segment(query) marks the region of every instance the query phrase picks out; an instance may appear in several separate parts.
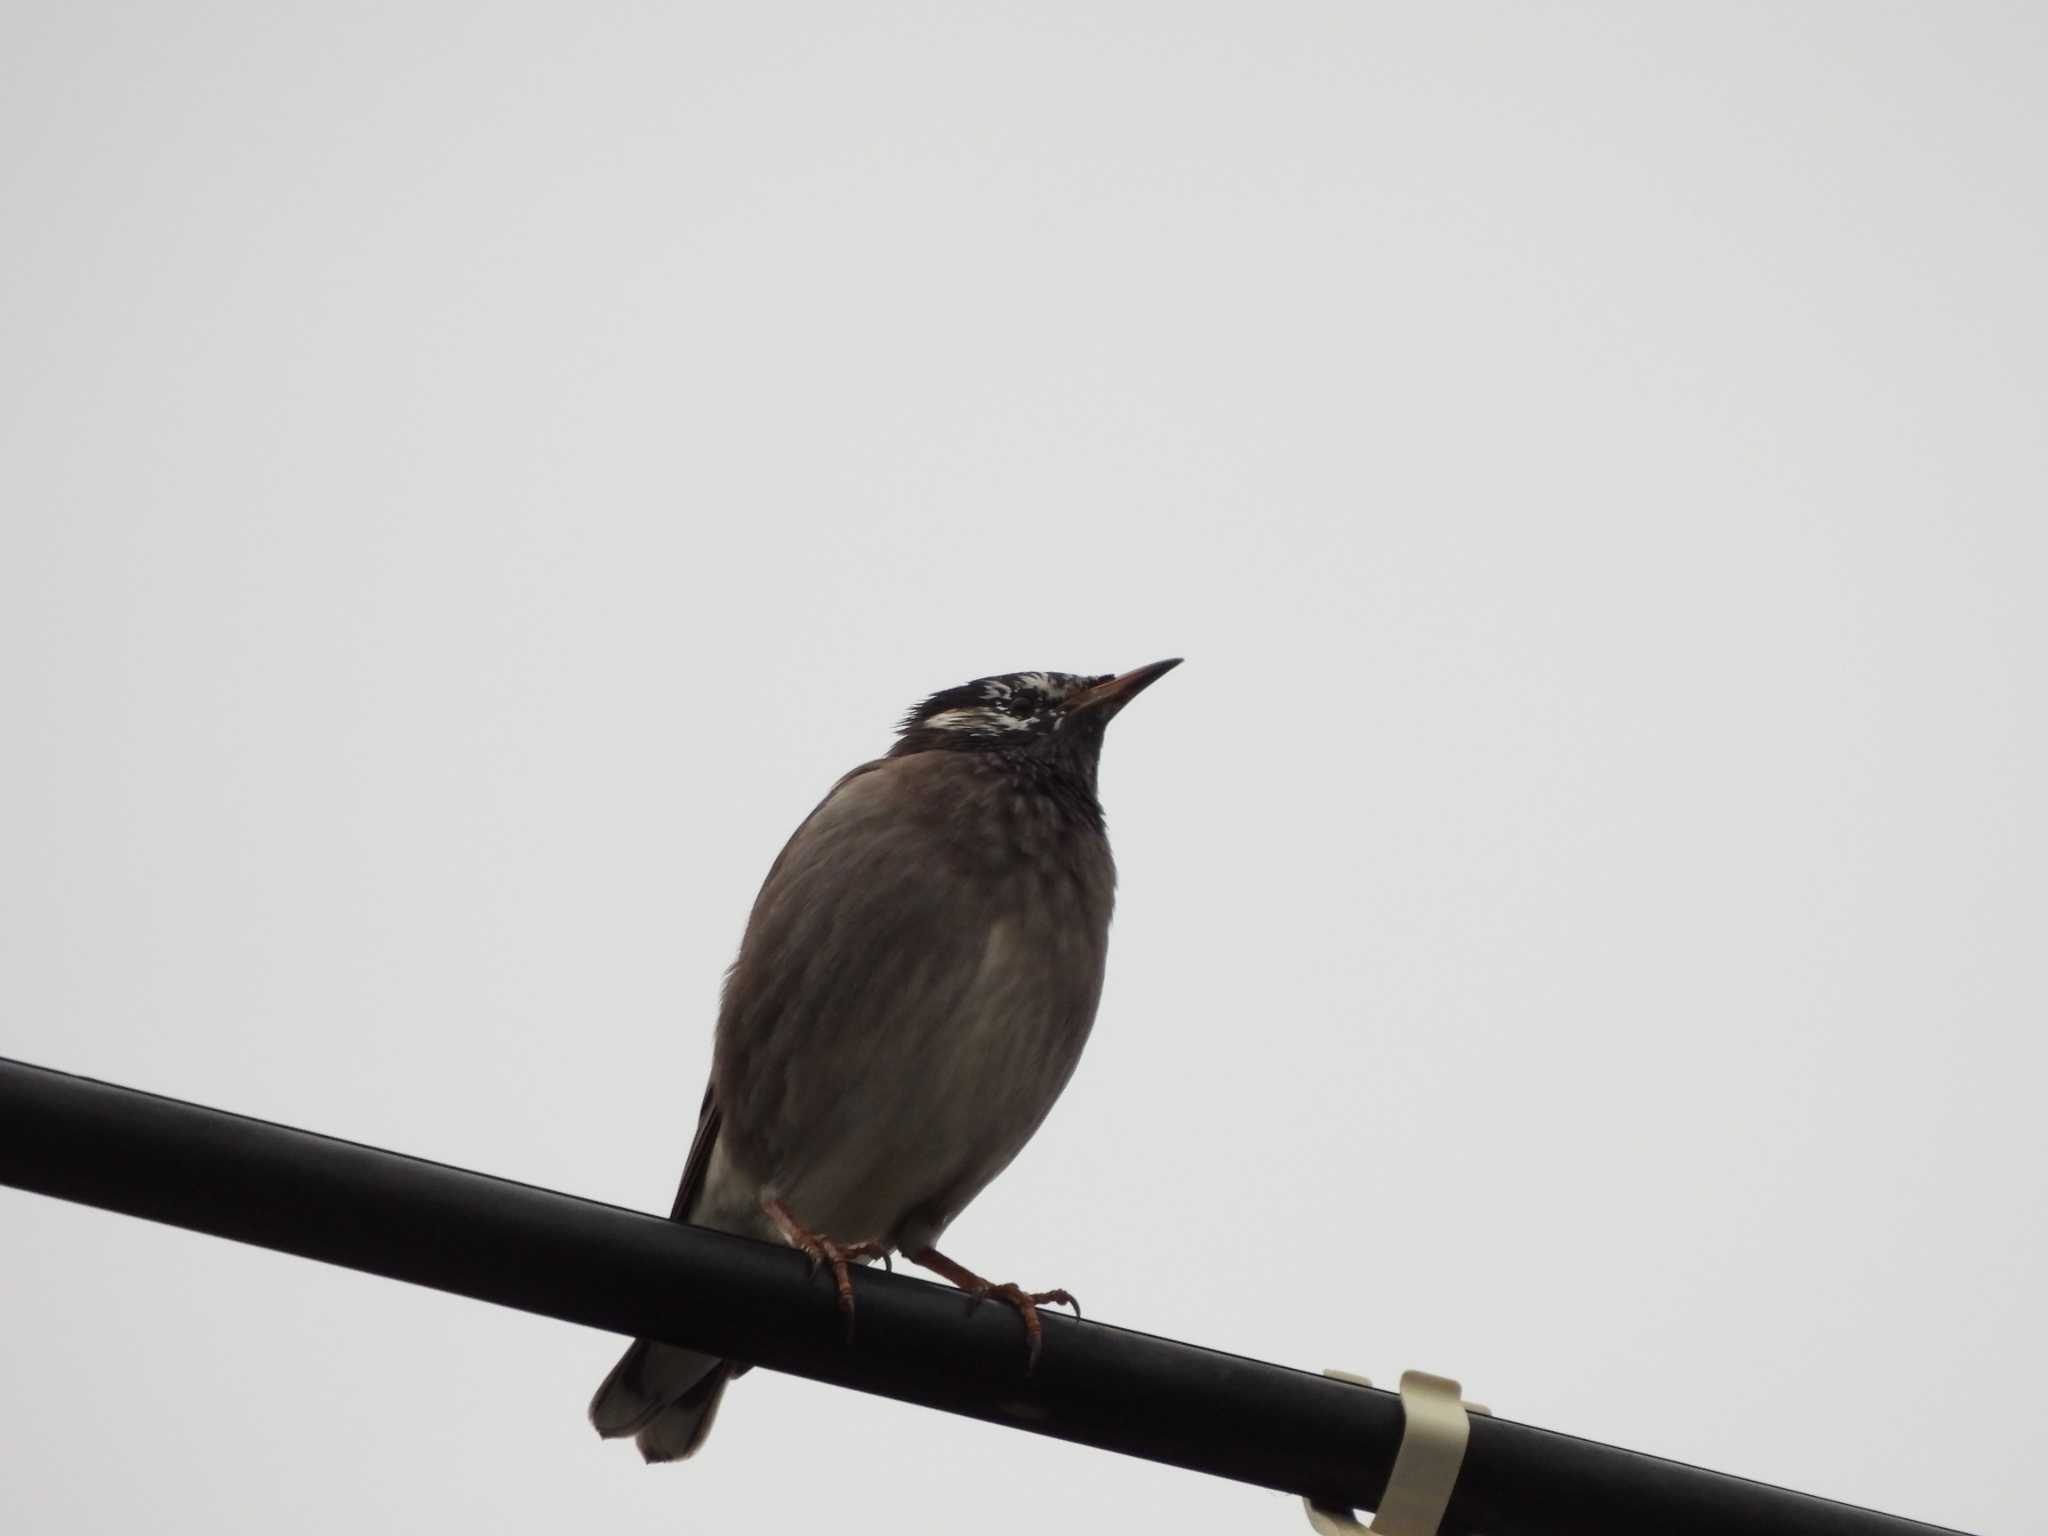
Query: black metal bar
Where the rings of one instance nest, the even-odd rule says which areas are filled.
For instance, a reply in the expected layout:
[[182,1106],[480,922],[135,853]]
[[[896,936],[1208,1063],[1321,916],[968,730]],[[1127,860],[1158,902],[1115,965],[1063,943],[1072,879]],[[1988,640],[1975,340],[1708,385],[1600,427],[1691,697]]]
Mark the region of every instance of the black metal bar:
[[[1027,1378],[1015,1314],[907,1277],[867,1271],[856,1276],[858,1330],[847,1340],[826,1284],[794,1252],[459,1169],[0,1058],[0,1183],[620,1333],[659,1338],[799,1375],[1355,1508],[1373,1508],[1389,1474],[1403,1423],[1397,1395],[1103,1325],[1048,1315],[1042,1364]],[[1938,1528],[1495,1418],[1477,1417],[1446,1529],[1506,1536],[1725,1535],[1902,1536]]]

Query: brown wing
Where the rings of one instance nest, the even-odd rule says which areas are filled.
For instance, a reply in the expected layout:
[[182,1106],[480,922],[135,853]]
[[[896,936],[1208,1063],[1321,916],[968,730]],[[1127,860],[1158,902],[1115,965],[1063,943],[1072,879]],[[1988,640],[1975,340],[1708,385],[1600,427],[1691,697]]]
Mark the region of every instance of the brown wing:
[[[722,1113],[715,1099],[715,1079],[707,1084],[700,1111],[699,1125],[685,1164],[671,1212],[671,1220],[688,1221],[690,1208],[701,1188],[722,1122]],[[764,882],[764,890],[773,883],[785,859],[815,818],[847,784],[886,765],[888,759],[878,759],[859,766],[843,776],[798,827],[778,855]]]
[[671,1213],[671,1220],[687,1221],[690,1207],[702,1184],[717,1137],[721,1118],[711,1085],[707,1084],[700,1112],[699,1124],[683,1170]]
[[[713,1085],[708,1083],[700,1111],[699,1125],[685,1164],[671,1212],[671,1220],[687,1221],[689,1208],[701,1187],[717,1137],[721,1121],[721,1113],[715,1101]],[[720,1368],[725,1374],[720,1381],[746,1374],[752,1367],[746,1363],[727,1362]],[[710,1419],[707,1413],[698,1432],[698,1440],[708,1430]]]

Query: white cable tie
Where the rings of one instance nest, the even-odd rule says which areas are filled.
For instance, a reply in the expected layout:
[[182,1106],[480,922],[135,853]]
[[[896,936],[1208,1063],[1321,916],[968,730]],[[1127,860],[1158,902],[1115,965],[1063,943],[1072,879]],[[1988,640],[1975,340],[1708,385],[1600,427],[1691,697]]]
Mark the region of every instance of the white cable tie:
[[[1386,1489],[1369,1526],[1361,1524],[1353,1513],[1303,1501],[1311,1527],[1322,1536],[1436,1536],[1456,1485],[1469,1438],[1469,1413],[1488,1414],[1486,1406],[1463,1402],[1459,1382],[1414,1370],[1403,1372],[1399,1389],[1404,1413],[1402,1437]],[[1362,1386],[1371,1386],[1367,1378],[1327,1369],[1324,1376]]]

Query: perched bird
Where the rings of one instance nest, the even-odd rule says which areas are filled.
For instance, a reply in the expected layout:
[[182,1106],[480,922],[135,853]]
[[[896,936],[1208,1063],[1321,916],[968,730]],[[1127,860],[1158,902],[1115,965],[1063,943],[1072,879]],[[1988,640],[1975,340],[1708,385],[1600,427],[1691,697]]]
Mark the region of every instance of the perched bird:
[[[1030,671],[986,678],[934,694],[910,711],[889,754],[847,773],[795,832],[767,874],[724,988],[708,1087],[672,1214],[683,1222],[792,1244],[832,1270],[840,1306],[852,1317],[848,1265],[899,1252],[964,1289],[1017,1307],[1034,1363],[1040,1342],[1039,1303],[1072,1303],[1067,1293],[991,1284],[934,1248],[950,1221],[1017,1155],[1065,1087],[1091,1029],[1103,981],[1115,873],[1096,790],[1104,727],[1133,697],[1179,663],[1173,658],[1112,677]],[[736,1364],[645,1339],[632,1344],[596,1392],[588,1411],[600,1436],[634,1436],[646,1461],[682,1460],[702,1444]]]

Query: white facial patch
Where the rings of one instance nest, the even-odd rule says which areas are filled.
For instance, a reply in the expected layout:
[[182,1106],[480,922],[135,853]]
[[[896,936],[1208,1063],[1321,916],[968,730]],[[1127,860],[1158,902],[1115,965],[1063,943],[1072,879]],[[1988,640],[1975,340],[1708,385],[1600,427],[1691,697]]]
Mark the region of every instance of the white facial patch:
[[[1060,730],[1065,723],[1064,707],[1067,701],[1099,679],[1063,673],[1033,671],[977,679],[971,684],[934,696],[921,708],[933,708],[929,716],[914,712],[903,729],[925,729],[997,741],[1019,732],[1028,734]],[[953,703],[961,698],[972,702]]]
[[1019,685],[1034,690],[1049,701],[1057,702],[1065,698],[1071,690],[1072,679],[1056,679],[1054,675],[1043,672],[1028,672],[1016,675]]
[[923,723],[927,727],[948,730],[1019,730],[1028,728],[1028,722],[998,709],[956,708],[939,712],[927,718]]

